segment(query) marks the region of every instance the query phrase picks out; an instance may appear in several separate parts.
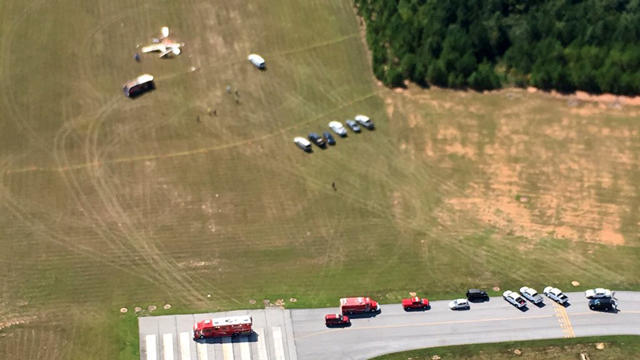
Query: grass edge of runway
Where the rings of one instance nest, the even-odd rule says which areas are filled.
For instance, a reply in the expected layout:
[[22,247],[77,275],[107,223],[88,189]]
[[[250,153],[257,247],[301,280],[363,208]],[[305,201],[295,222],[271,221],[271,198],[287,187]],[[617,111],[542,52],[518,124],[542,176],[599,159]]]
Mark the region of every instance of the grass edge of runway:
[[[634,335],[619,335],[617,336],[600,336],[519,341],[488,343],[434,347],[388,354],[373,358],[377,360],[424,359],[431,359],[436,355],[443,359],[510,359],[517,355],[514,351],[519,350],[521,358],[539,358],[550,359],[579,358],[581,352],[586,352],[594,359],[614,359],[627,358],[631,355],[640,353],[640,336]],[[597,343],[604,343],[604,349],[600,350],[595,348]]]

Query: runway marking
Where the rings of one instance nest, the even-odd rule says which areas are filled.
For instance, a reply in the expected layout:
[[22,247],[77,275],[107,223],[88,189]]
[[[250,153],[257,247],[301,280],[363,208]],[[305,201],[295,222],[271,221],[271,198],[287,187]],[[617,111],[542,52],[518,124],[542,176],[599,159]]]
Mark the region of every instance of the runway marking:
[[156,339],[156,335],[146,335],[145,340],[146,344],[146,348],[147,360],[157,360]]
[[190,351],[190,346],[191,342],[190,333],[188,332],[181,332],[179,335],[180,350],[181,356],[181,360],[191,360]]
[[576,337],[571,323],[569,318],[565,307],[558,304],[554,302],[553,304],[556,317],[563,332],[565,338],[571,338]]
[[171,333],[165,333],[167,334],[163,334],[163,359],[166,360],[173,360],[174,358],[173,345],[173,334]]
[[325,330],[296,337],[296,338],[300,339],[318,335],[340,331],[354,331],[361,330],[380,329],[391,328],[414,327],[432,326],[443,325],[457,324],[478,323],[487,322],[523,320],[548,318],[552,318],[554,315],[538,315],[534,316],[519,317],[497,318],[482,319],[466,320],[443,321],[437,322],[410,323],[393,325],[367,326],[355,328],[349,328]]
[[240,340],[240,356],[241,360],[251,360],[251,355],[249,342],[249,338],[247,337],[242,337]]
[[196,347],[198,360],[208,360],[207,349],[206,344],[202,343],[197,343]]
[[282,332],[280,327],[272,327],[272,332],[274,344],[275,359],[278,360],[285,360],[284,351],[283,345]]
[[233,360],[234,358],[233,348],[232,339],[229,337],[224,337],[223,339],[222,337],[222,342],[223,354],[224,360]]
[[257,328],[254,330],[257,335],[258,359],[259,360],[268,360],[268,358],[266,346],[266,339],[264,335],[264,332],[262,328]]

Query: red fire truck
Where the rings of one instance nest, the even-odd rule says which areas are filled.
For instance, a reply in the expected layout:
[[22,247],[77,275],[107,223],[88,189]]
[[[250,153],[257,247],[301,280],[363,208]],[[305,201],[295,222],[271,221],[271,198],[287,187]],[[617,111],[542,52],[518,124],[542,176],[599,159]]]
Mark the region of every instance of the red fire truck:
[[373,313],[377,313],[380,311],[380,307],[378,303],[368,297],[353,297],[349,298],[340,298],[340,309],[342,314],[350,314]]
[[246,314],[241,316],[234,316],[230,317],[209,319],[198,322],[194,325],[194,339],[202,339],[206,338],[245,335],[250,335],[252,332],[252,318]]

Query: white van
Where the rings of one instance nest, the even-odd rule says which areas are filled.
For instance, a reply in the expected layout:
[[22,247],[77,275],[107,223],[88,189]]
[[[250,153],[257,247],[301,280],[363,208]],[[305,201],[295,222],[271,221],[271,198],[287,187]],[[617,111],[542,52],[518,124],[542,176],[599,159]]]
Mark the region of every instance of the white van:
[[294,139],[294,143],[299,147],[305,151],[307,152],[311,152],[312,150],[311,142],[306,139],[302,137],[295,137]]
[[265,61],[262,57],[256,54],[251,54],[248,56],[248,60],[255,66],[259,69],[263,70],[266,66]]

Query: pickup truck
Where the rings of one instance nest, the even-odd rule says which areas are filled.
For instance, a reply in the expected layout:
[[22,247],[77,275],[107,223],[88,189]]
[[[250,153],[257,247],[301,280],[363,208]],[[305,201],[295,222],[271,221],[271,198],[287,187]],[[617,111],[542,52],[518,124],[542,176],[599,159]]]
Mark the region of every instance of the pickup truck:
[[508,290],[503,293],[503,298],[510,303],[520,309],[526,307],[526,302],[521,296],[514,292],[512,291]]
[[428,299],[424,298],[420,298],[416,296],[417,297],[414,297],[402,299],[402,305],[405,311],[414,310],[422,310],[429,309],[429,303]]

